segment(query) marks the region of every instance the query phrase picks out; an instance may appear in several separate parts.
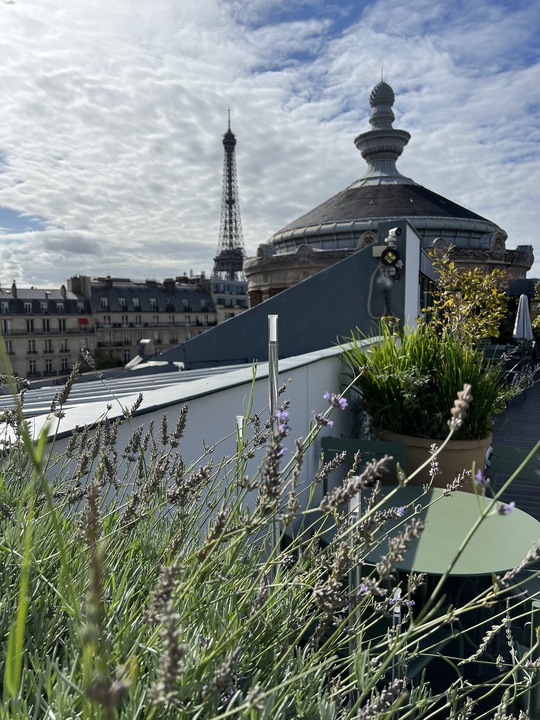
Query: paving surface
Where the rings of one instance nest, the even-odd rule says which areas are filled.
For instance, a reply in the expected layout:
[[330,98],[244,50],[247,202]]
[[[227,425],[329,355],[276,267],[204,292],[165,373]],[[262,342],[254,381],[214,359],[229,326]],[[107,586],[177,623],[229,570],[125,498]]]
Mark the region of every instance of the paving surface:
[[[517,397],[495,421],[495,426],[493,436],[493,443],[498,443],[525,450],[531,450],[540,439],[540,382],[537,381],[533,386]],[[505,502],[514,501],[519,508],[532,515],[540,521],[540,485],[521,480],[517,480],[506,490],[502,498]],[[499,486],[503,478],[497,478],[497,483]]]

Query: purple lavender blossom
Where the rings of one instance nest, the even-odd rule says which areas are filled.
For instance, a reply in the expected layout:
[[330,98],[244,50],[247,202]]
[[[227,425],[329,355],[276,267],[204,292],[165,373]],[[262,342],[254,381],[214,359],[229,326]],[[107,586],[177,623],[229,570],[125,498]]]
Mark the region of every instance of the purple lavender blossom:
[[338,407],[342,410],[345,410],[348,406],[348,401],[344,398],[339,396],[339,394],[331,393],[327,391],[323,395],[323,399],[327,400],[333,407]]
[[481,487],[485,487],[489,482],[489,479],[486,477],[481,469],[479,469],[476,473],[474,477],[476,484]]
[[401,506],[396,508],[396,513],[399,517],[403,517],[403,516],[405,513],[406,508],[403,506]]
[[515,507],[515,503],[516,502],[512,501],[511,502],[507,504],[503,503],[499,506],[498,511],[499,515],[506,515],[512,512],[512,511]]
[[323,414],[318,413],[316,414],[315,415],[315,419],[318,424],[322,426],[334,427],[333,426],[335,421],[327,419]]

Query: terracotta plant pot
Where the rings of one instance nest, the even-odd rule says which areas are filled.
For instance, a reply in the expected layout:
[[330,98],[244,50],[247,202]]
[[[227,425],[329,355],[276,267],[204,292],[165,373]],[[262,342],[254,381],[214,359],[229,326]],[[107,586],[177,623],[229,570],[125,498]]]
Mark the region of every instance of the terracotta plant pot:
[[[465,470],[471,470],[474,464],[475,470],[484,469],[487,450],[492,440],[491,433],[486,439],[477,440],[450,441],[438,456],[437,460],[441,472],[434,478],[433,487],[445,487]],[[383,430],[378,439],[403,443],[405,447],[403,470],[409,476],[429,458],[431,448],[433,444],[441,445],[442,441],[405,435]],[[430,470],[429,465],[409,481],[411,485],[423,485],[430,482]],[[459,489],[463,491],[474,492],[474,478],[469,477],[463,483]]]

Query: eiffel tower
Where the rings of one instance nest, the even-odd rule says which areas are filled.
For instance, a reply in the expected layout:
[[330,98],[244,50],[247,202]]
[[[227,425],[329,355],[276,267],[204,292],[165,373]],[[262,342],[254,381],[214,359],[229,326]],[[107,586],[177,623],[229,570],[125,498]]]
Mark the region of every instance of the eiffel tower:
[[246,280],[243,271],[243,261],[245,254],[240,213],[239,198],[235,154],[236,138],[230,128],[230,109],[228,115],[228,131],[223,135],[224,155],[223,184],[219,241],[212,274],[212,278],[226,280]]

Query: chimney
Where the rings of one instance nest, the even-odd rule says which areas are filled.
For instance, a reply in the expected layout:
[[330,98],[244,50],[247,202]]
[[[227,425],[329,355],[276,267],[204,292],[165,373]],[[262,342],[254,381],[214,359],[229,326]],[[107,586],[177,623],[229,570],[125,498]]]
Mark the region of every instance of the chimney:
[[17,289],[15,279],[12,284],[11,291],[13,297],[16,298],[17,298]]
[[66,286],[64,285],[62,285],[60,289],[62,297],[65,299],[67,295]]

